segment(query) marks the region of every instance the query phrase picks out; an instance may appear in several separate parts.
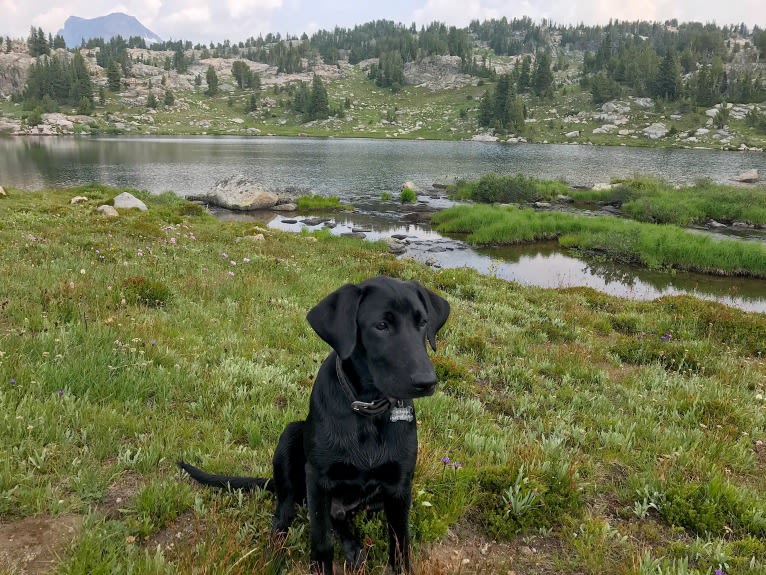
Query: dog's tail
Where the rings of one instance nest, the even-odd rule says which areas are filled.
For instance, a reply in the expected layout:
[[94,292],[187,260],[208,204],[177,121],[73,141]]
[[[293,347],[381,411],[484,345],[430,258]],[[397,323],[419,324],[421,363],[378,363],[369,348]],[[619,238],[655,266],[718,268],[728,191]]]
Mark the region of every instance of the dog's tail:
[[191,477],[198,482],[204,485],[230,490],[241,489],[245,491],[251,491],[255,489],[262,489],[274,493],[275,490],[273,481],[269,478],[217,475],[208,473],[183,461],[179,461],[178,466],[185,471]]

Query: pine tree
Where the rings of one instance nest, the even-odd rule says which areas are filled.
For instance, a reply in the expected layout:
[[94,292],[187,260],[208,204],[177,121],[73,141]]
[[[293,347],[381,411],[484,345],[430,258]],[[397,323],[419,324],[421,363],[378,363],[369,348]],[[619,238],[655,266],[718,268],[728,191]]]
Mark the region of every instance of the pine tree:
[[538,52],[534,75],[532,81],[534,93],[540,97],[551,97],[553,93],[553,74],[551,70],[551,60],[549,54],[544,51]]
[[213,66],[209,64],[206,74],[206,82],[208,86],[206,93],[209,96],[215,96],[218,92],[218,77],[216,72]]
[[675,57],[675,53],[670,49],[668,49],[664,58],[660,65],[654,87],[654,96],[658,98],[662,98],[668,101],[673,101],[677,99],[680,91],[680,73],[678,64]]
[[108,65],[107,70],[107,82],[109,90],[113,92],[119,92],[121,87],[121,78],[120,67],[116,60],[111,60]]
[[320,76],[314,75],[311,92],[308,114],[311,120],[322,119],[329,117],[329,106],[327,92]]

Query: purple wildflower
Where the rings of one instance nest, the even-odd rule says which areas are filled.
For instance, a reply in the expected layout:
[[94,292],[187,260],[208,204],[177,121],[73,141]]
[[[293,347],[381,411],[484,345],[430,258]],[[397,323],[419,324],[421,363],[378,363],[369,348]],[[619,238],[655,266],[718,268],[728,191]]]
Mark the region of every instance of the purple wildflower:
[[447,456],[446,456],[441,459],[442,464],[446,466],[447,465],[451,463],[451,459]]
[[156,339],[152,339],[150,342],[151,347],[152,346],[156,346],[157,345],[157,341]]
[[461,469],[463,466],[461,462],[455,461],[453,464],[454,469],[457,470]]
[[721,569],[720,567],[715,570],[715,575],[725,575],[725,573],[722,568]]
[[663,341],[666,342],[672,339],[672,334],[669,332],[668,332],[663,335],[659,338]]
[[226,252],[223,252],[219,255],[224,259],[228,259],[229,256],[228,255]]
[[11,377],[9,380],[9,384],[12,385],[16,385],[17,382],[15,378]]
[[64,390],[58,390],[57,394],[59,398],[60,397],[63,397],[65,394]]

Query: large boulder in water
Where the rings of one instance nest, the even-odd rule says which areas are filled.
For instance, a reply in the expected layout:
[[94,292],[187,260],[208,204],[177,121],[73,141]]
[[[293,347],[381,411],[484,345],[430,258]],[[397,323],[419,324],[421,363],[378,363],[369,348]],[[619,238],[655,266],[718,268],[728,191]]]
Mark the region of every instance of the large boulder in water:
[[217,206],[232,210],[245,211],[269,209],[276,205],[279,200],[278,195],[265,189],[259,185],[248,181],[243,175],[239,174],[218,182],[212,190],[205,195],[190,197],[189,199],[201,201]]

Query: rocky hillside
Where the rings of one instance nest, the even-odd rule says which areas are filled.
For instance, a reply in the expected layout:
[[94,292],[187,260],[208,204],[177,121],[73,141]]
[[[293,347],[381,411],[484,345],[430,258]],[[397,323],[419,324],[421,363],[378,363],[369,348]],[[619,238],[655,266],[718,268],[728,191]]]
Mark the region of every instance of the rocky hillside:
[[[24,41],[16,41],[8,53],[0,49],[0,132],[19,134],[56,134],[85,133],[277,135],[356,136],[396,138],[461,139],[495,141],[649,146],[708,147],[741,150],[762,150],[766,145],[766,131],[754,128],[747,118],[766,114],[766,104],[717,104],[704,108],[682,110],[678,105],[656,103],[653,99],[628,96],[594,106],[589,93],[579,88],[578,71],[583,53],[568,52],[569,65],[555,71],[556,87],[552,101],[524,95],[527,117],[523,133],[500,134],[478,127],[478,101],[493,83],[463,73],[460,59],[453,56],[435,56],[419,59],[404,65],[404,88],[397,93],[376,86],[367,77],[367,69],[377,65],[377,59],[366,59],[355,65],[341,59],[336,66],[303,59],[303,72],[288,75],[265,63],[243,60],[262,81],[256,110],[246,108],[252,91],[238,89],[231,67],[241,58],[215,58],[201,50],[185,50],[189,65],[183,74],[169,68],[175,52],[143,49],[127,49],[132,66],[130,76],[122,78],[119,92],[107,91],[107,71],[97,64],[98,48],[80,49],[97,90],[106,97],[89,117],[61,107],[59,113],[45,114],[41,125],[27,126],[23,118],[29,113],[9,99],[23,90],[33,58],[28,55]],[[327,120],[308,121],[291,107],[296,82],[310,83],[315,74],[324,80],[334,114]],[[219,80],[219,93],[214,97],[205,96],[205,76],[211,65]],[[495,58],[492,65],[501,70],[511,70],[518,57]],[[71,59],[73,53],[57,49],[54,56]],[[168,105],[166,97],[170,91],[173,101]]]

